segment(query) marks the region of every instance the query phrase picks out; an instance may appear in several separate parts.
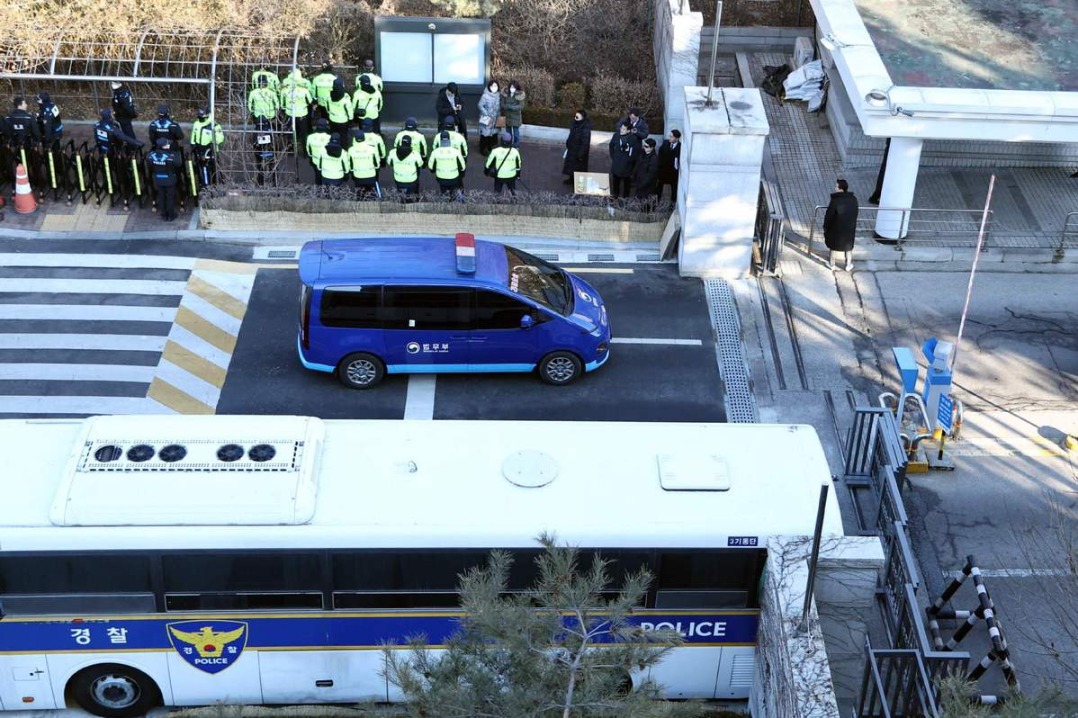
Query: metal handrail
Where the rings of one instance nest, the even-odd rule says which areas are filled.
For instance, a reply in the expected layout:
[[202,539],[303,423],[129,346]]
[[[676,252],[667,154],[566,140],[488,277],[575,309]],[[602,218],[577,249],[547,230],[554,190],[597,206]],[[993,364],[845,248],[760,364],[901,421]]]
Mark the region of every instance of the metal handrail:
[[[902,250],[904,242],[918,239],[929,240],[937,239],[942,235],[968,235],[970,244],[975,246],[980,227],[980,219],[985,211],[978,209],[947,209],[859,206],[857,225],[857,232],[867,234],[875,230],[876,218],[879,212],[897,212],[902,214],[899,226],[906,228],[905,236],[896,240],[896,251]],[[811,256],[818,225],[822,225],[820,219],[822,210],[827,210],[827,205],[816,205],[814,208],[808,242],[808,251]],[[985,226],[986,240],[984,247],[986,248],[993,221],[993,211],[989,209],[987,222]],[[931,215],[943,215],[944,219],[932,219]]]
[[1059,244],[1055,251],[1055,258],[1058,262],[1063,259],[1067,243],[1069,237],[1078,247],[1078,211],[1074,211],[1067,214],[1064,221]]

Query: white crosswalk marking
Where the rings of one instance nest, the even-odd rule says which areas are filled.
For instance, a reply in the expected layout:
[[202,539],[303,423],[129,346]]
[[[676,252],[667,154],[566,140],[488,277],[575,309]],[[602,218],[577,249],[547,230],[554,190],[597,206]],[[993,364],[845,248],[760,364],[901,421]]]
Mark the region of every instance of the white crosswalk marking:
[[193,258],[146,255],[0,252],[0,416],[39,416],[103,414],[210,413],[215,410],[257,270],[249,265]]

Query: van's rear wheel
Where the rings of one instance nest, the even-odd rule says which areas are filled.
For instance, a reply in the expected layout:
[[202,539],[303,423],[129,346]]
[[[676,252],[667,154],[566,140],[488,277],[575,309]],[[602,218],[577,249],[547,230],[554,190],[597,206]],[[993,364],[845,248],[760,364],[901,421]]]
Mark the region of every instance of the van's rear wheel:
[[354,389],[368,389],[378,384],[385,375],[385,367],[381,360],[371,354],[362,352],[348,355],[338,364],[337,373],[340,381],[347,386]]
[[565,385],[574,381],[583,371],[582,361],[575,355],[569,352],[557,351],[546,355],[540,362],[538,368],[540,377],[544,382],[554,385]]
[[84,669],[72,678],[73,697],[80,707],[91,714],[108,718],[132,718],[143,716],[153,708],[162,704],[160,690],[154,681],[143,672],[131,667],[117,664],[104,664]]

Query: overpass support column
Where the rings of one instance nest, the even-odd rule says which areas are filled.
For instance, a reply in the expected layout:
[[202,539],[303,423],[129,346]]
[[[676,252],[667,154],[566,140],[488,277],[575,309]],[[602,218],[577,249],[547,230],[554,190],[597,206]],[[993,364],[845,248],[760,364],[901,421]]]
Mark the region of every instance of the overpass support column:
[[879,207],[895,209],[881,209],[877,215],[875,231],[880,238],[898,240],[906,237],[910,221],[910,212],[897,211],[912,208],[923,143],[921,138],[893,137],[891,141]]

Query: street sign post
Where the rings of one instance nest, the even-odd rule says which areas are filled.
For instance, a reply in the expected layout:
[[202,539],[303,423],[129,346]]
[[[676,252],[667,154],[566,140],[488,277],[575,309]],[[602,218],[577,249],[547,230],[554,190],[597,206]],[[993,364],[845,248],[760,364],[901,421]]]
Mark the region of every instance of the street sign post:
[[945,434],[949,433],[952,429],[953,409],[953,401],[949,395],[945,394],[941,394],[939,398],[939,402],[937,418],[937,427]]

